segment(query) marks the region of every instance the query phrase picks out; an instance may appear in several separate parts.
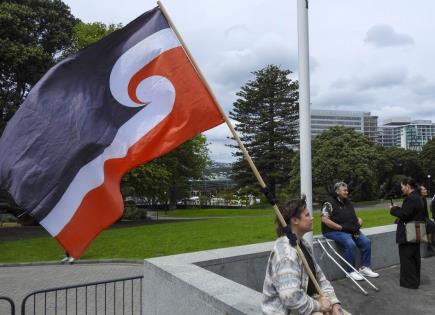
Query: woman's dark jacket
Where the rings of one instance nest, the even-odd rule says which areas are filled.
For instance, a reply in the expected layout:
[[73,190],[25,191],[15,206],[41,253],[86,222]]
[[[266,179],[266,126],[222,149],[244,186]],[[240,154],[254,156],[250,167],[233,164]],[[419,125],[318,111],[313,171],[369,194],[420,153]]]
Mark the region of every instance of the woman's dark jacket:
[[425,215],[426,218],[429,219],[429,215],[427,201],[426,197],[421,197],[423,202],[424,209]]
[[416,191],[414,191],[405,198],[403,202],[402,207],[397,206],[391,207],[390,214],[398,218],[396,234],[396,243],[401,244],[406,244],[406,229],[405,224],[412,221],[425,221],[425,211],[423,201],[422,199]]
[[434,196],[431,202],[431,207],[432,217],[435,221],[435,196]]

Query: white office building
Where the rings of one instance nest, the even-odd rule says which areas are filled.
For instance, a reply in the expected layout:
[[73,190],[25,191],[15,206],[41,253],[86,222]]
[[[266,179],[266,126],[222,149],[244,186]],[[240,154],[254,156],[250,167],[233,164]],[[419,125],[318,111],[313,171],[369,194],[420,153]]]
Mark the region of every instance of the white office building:
[[356,111],[328,110],[311,109],[311,129],[313,138],[329,128],[336,126],[342,126],[351,128],[358,132],[362,133],[369,137],[373,142],[377,142],[378,135],[377,116],[372,116],[370,112]]
[[398,147],[412,150],[421,151],[423,146],[429,141],[435,137],[435,124],[428,120],[412,120],[409,118],[393,118],[385,120],[383,126],[379,127],[378,143],[385,147]]

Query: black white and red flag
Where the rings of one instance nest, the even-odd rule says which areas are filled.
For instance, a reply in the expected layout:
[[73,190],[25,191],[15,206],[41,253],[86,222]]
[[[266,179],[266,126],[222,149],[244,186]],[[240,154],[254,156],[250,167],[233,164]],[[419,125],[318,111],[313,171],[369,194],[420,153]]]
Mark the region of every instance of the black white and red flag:
[[223,116],[189,60],[174,32],[159,9],[155,8],[147,12],[123,28],[61,62],[48,71],[34,87],[15,115],[9,122],[0,140],[0,185],[9,191],[19,206],[35,218],[73,257],[80,258],[95,236],[122,217],[124,207],[120,189],[120,180],[127,171],[137,166],[148,162],[168,152],[192,137],[223,122]]

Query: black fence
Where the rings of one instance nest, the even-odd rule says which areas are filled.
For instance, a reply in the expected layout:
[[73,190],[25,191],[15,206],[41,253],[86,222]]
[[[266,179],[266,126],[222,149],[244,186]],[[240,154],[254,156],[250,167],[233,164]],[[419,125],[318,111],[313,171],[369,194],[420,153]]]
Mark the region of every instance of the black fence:
[[[0,296],[0,304],[2,301],[6,301],[6,303],[10,305],[10,313],[11,315],[15,315],[15,305],[13,301],[9,298],[8,297]],[[6,312],[5,315],[7,314]]]
[[96,314],[115,315],[123,314],[142,315],[142,296],[143,276],[89,283],[81,285],[69,286],[37,291],[26,296],[22,301],[21,310],[22,315],[52,314],[56,315],[81,314],[98,315]]

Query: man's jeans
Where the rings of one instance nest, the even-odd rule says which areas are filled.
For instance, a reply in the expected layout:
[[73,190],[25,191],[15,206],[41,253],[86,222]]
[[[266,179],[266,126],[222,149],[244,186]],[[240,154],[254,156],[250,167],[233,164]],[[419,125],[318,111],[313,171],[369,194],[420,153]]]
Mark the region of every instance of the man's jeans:
[[[348,262],[355,267],[355,253],[356,245],[361,251],[362,255],[361,259],[362,261],[362,266],[370,267],[371,261],[371,243],[369,239],[365,235],[361,233],[358,237],[354,238],[351,234],[339,231],[330,232],[324,233],[325,238],[334,240],[338,244],[344,249],[343,255],[347,262]],[[346,265],[346,270],[350,272],[350,271],[354,271],[350,267]]]

